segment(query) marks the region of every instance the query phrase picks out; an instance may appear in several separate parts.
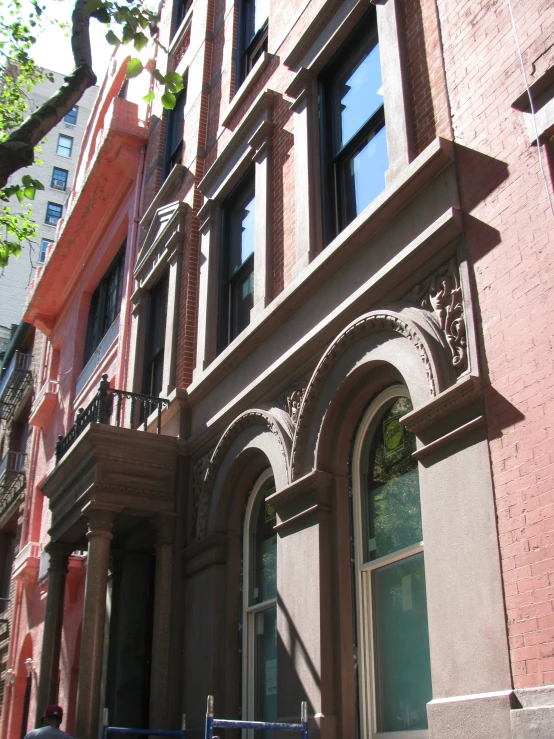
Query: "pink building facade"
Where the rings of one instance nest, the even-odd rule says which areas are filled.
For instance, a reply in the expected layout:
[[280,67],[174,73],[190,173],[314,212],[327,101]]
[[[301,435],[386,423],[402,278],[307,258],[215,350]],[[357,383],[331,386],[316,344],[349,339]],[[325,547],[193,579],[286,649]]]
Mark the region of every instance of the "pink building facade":
[[546,739],[554,734],[553,405],[551,317],[553,300],[551,137],[554,132],[553,10],[536,3],[480,3],[470,8],[448,0],[272,2],[196,0],[163,5],[157,63],[184,78],[172,113],[142,99],[152,84],[148,75],[124,83],[125,59],[114,59],[90,120],[68,213],[58,227],[56,245],[32,286],[25,319],[46,337],[34,377],[32,452],[19,553],[13,571],[17,589],[2,726],[3,739],[15,739],[34,724],[45,704],[58,701],[67,709],[66,729],[80,739],[97,738],[103,707],[114,725],[176,729],[186,712],[190,737],[202,737],[206,695],[215,696],[216,716],[290,721],[307,699],[311,736],[389,739]]

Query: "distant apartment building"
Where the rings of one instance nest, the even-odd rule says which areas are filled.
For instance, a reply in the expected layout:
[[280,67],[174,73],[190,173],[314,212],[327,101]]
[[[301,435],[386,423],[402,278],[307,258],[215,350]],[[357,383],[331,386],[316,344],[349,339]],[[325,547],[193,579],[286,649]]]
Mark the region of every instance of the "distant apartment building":
[[310,739],[551,739],[554,735],[554,260],[551,162],[554,130],[554,7],[551,2],[474,0],[179,0],[163,2],[157,60],[160,70],[184,81],[172,111],[162,109],[161,91],[148,74],[126,81],[126,47],[121,48],[102,85],[86,132],[79,166],[53,249],[36,273],[24,318],[44,338],[29,413],[33,441],[18,555],[12,568],[14,614],[0,739],[18,739],[39,722],[45,705],[59,702],[67,712],[62,727],[78,739],[99,739],[104,711],[115,728],[178,731],[186,713],[188,739],[212,738],[206,705],[226,724],[224,739],[240,737],[235,721],[298,722],[306,700]]
[[[36,441],[28,422],[41,354],[44,342],[40,333],[22,319],[29,284],[54,243],[57,223],[63,215],[67,200],[73,186],[83,135],[99,88],[94,86],[50,133],[37,156],[43,163],[37,163],[15,175],[13,180],[18,181],[24,173],[29,173],[44,184],[44,190],[37,190],[34,201],[25,201],[32,209],[38,228],[38,238],[31,243],[23,242],[20,258],[11,258],[0,279],[0,587],[0,711],[2,706],[8,666],[8,647],[15,601],[19,586],[11,578],[12,565],[18,554],[22,529],[24,496],[32,450]],[[40,82],[29,95],[28,113],[32,112],[57,91],[64,81],[63,75],[51,71],[54,80]],[[9,203],[13,211],[21,210],[21,206]]]
[[[22,319],[27,289],[38,265],[43,263],[49,250],[54,242],[57,222],[63,215],[68,195],[71,191],[84,133],[91,110],[98,93],[98,86],[88,89],[79,102],[48,135],[36,156],[43,164],[36,163],[12,176],[14,181],[20,181],[22,175],[27,173],[44,184],[44,190],[37,190],[33,201],[27,201],[23,207],[14,202],[9,204],[14,212],[31,207],[38,228],[38,235],[31,244],[23,243],[19,259],[11,258],[0,279],[0,355],[6,349],[12,332]],[[54,79],[39,82],[28,95],[28,114],[32,113],[59,89],[64,81],[64,75],[46,70]]]

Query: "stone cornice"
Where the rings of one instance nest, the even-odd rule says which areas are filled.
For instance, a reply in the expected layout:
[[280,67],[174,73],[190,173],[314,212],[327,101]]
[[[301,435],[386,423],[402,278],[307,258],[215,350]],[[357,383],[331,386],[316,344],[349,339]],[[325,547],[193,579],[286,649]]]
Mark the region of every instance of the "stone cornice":
[[208,198],[213,198],[219,188],[220,180],[224,177],[233,156],[242,145],[248,145],[248,140],[253,133],[253,129],[265,121],[270,121],[273,107],[278,93],[270,89],[266,89],[257,97],[239,126],[223,149],[198,186],[200,191]]
[[185,220],[189,207],[186,203],[177,201],[159,208],[156,212],[138,256],[134,274],[135,278],[139,284],[139,288],[143,287],[149,276],[162,260],[166,262],[170,259],[174,251],[180,247],[184,238]]
[[290,69],[295,70],[302,59],[343,1],[341,0],[327,0],[316,14],[284,60],[284,64]]

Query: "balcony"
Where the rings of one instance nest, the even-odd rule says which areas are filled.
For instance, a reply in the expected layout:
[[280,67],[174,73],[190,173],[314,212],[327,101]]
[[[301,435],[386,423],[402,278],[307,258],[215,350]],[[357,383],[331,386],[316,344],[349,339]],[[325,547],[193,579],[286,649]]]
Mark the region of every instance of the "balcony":
[[48,424],[58,401],[59,382],[52,380],[47,380],[34,399],[31,409],[29,420],[29,425],[44,429]]
[[19,498],[20,493],[24,490],[25,484],[25,474],[24,470],[26,454],[22,453],[9,451],[4,457],[0,463],[0,519],[10,509]]
[[30,369],[32,358],[30,354],[16,351],[14,354],[10,363],[4,371],[0,380],[0,420],[7,420],[11,419],[27,390],[31,385],[31,374]]
[[91,506],[106,506],[118,512],[118,522],[114,534],[121,534],[121,529],[132,528],[139,519],[152,518],[160,512],[174,512],[175,486],[179,442],[177,438],[161,434],[161,411],[169,405],[168,400],[111,388],[104,374],[98,390],[88,407],[78,410],[74,425],[64,437],[59,437],[56,447],[56,466],[41,486],[42,493],[49,499],[52,513],[51,538],[75,545],[78,550],[86,532],[86,509]]
[[41,543],[29,542],[20,550],[15,559],[12,569],[12,578],[17,581],[29,583],[36,579],[39,569],[39,564],[41,556]]

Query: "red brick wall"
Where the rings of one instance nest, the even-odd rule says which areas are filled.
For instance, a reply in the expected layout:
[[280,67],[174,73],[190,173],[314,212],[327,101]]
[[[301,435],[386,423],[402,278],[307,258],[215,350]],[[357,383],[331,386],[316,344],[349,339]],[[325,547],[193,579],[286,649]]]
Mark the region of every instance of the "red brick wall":
[[[457,156],[462,206],[466,215],[467,246],[478,296],[477,320],[482,368],[486,385],[486,402],[498,520],[499,536],[514,684],[518,688],[554,683],[554,453],[553,340],[549,314],[554,304],[554,252],[549,244],[553,220],[545,190],[553,187],[549,178],[545,184],[538,165],[537,149],[529,144],[521,114],[510,105],[525,89],[507,4],[488,0],[468,4],[447,0],[438,0]],[[544,56],[552,56],[551,41],[554,30],[554,8],[551,3],[527,1],[514,4],[517,28],[531,79],[538,65],[545,69]]]

